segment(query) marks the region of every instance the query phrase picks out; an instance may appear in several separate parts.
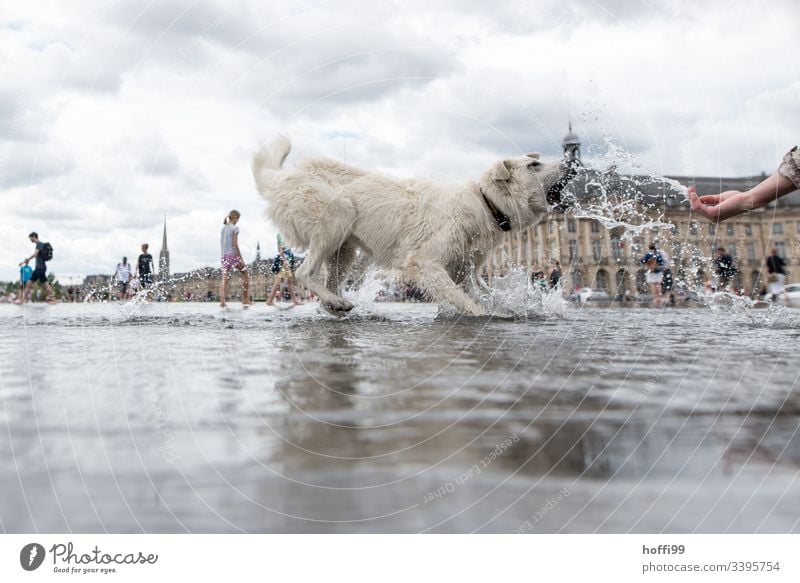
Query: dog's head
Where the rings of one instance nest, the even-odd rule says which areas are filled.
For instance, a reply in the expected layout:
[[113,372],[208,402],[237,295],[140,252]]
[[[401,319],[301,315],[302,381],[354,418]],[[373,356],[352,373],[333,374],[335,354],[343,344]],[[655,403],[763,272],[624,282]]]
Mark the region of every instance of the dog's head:
[[496,162],[480,179],[481,188],[494,205],[509,217],[513,228],[522,228],[533,223],[542,218],[545,213],[555,211],[564,212],[560,193],[575,175],[577,170],[576,166],[566,161],[545,163],[541,161],[539,153],[534,152],[526,155]]

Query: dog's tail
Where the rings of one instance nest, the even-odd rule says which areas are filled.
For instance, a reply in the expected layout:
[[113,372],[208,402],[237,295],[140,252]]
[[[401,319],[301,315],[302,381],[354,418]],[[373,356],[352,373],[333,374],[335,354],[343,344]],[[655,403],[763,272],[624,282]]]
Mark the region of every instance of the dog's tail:
[[270,144],[261,148],[259,152],[254,156],[252,163],[252,170],[256,185],[260,193],[265,194],[269,186],[268,174],[272,171],[279,171],[291,150],[291,141],[286,137],[281,135]]

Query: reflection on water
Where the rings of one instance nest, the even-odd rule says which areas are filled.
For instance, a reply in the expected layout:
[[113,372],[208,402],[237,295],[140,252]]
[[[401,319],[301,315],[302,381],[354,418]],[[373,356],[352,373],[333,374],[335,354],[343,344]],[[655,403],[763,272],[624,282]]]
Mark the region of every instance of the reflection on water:
[[320,316],[312,305],[281,313],[262,306],[221,318],[211,305],[79,305],[25,309],[0,305],[0,422],[5,439],[0,442],[0,524],[5,531],[222,532],[629,532],[798,532],[800,505],[797,369],[793,350],[800,332],[797,315],[790,311],[754,316],[749,311],[577,309],[556,318],[523,320],[437,319],[434,306],[384,305],[345,321]]

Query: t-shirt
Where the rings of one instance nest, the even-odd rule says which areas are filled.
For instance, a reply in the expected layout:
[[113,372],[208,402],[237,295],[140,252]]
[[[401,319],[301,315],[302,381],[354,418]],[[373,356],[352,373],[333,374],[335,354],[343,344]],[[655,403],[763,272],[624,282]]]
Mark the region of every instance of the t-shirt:
[[117,266],[117,279],[122,283],[127,283],[131,276],[131,264],[127,263],[119,263]]
[[776,255],[770,255],[766,261],[769,274],[770,273],[785,274],[785,270],[784,268],[785,262],[780,256]]
[[733,260],[731,256],[726,254],[720,256],[719,255],[713,260],[716,265],[718,274],[723,277],[729,277],[736,273],[737,270],[733,263]]
[[239,227],[231,223],[224,225],[221,232],[221,254],[224,255],[237,253],[233,245],[233,235],[239,233]]
[[138,261],[138,270],[139,274],[143,275],[147,275],[152,273],[153,260],[152,255],[148,253],[144,253],[139,256]]
[[664,263],[664,257],[658,252],[650,251],[641,259],[640,263],[645,264],[650,272],[655,273],[659,273],[662,271]]
[[36,269],[46,270],[46,263],[42,255],[44,251],[46,245],[43,241],[38,241],[35,245],[38,252],[35,259],[35,265]]

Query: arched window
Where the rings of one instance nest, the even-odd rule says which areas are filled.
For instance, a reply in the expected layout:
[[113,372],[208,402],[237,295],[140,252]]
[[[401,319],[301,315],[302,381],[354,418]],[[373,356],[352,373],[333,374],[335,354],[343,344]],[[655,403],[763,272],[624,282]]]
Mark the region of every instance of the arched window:
[[619,269],[616,274],[616,285],[617,289],[616,293],[620,296],[624,296],[626,289],[626,271],[623,269]]
[[609,287],[609,279],[608,274],[604,269],[599,269],[596,275],[596,287],[604,290],[608,291]]
[[573,287],[578,288],[583,288],[583,275],[580,269],[574,269],[572,273]]
[[648,293],[649,291],[646,281],[646,273],[644,269],[639,269],[636,274],[637,290],[641,293]]

